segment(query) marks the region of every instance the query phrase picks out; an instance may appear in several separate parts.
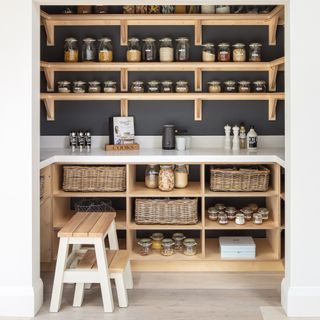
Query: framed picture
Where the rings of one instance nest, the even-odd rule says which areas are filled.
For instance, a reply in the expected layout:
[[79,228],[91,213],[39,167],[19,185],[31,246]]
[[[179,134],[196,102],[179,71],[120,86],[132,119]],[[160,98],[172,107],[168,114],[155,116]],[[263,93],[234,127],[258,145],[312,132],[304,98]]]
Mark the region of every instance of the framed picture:
[[134,121],[134,117],[111,117],[110,120],[110,144],[120,145],[123,144],[134,144],[135,134]]

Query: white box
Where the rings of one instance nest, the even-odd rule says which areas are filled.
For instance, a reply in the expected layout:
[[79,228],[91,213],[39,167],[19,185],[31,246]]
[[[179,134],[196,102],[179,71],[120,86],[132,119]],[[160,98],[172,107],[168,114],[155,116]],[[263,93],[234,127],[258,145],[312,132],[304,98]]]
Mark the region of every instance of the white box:
[[219,237],[220,251],[221,258],[225,258],[230,259],[228,258],[237,259],[255,259],[256,255],[256,246],[254,241],[252,237]]

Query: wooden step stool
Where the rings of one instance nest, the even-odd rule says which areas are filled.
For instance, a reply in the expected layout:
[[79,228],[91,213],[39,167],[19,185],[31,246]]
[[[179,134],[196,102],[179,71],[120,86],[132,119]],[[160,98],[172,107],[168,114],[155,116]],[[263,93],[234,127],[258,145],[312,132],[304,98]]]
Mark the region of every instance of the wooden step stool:
[[[132,277],[130,263],[127,252],[119,249],[115,223],[115,218],[116,214],[113,212],[93,213],[81,212],[75,214],[65,226],[61,230],[58,234],[60,240],[50,307],[50,312],[58,312],[60,309],[64,283],[76,283],[74,305],[82,305],[84,283],[100,283],[104,309],[105,312],[113,312],[114,307],[110,279],[112,275],[116,282],[119,304],[121,306],[128,306],[126,288],[132,288]],[[88,260],[93,261],[92,255],[91,251],[95,253],[95,259],[90,268],[81,268],[81,265],[86,266]],[[109,243],[111,251],[107,255],[104,240],[107,235]],[[81,249],[81,245],[93,245],[95,250]],[[108,269],[114,259],[112,273]],[[70,254],[68,256],[69,248],[69,244],[73,246]],[[108,256],[111,261],[108,264]],[[82,259],[79,258],[82,252]],[[125,265],[123,268],[118,267]]]

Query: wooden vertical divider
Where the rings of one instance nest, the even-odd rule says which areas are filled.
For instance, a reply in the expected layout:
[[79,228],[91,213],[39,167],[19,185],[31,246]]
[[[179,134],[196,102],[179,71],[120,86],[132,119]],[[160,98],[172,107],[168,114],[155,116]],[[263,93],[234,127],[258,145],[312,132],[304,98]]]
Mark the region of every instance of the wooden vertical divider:
[[120,87],[122,93],[123,92],[127,92],[128,90],[128,69],[124,68],[121,68],[120,71],[121,89]]
[[194,32],[195,36],[195,45],[198,46],[202,45],[202,21],[200,20],[196,20],[195,23],[195,28]]
[[202,119],[202,100],[200,99],[195,99],[194,102],[194,120],[197,121],[201,121]]
[[128,115],[128,100],[126,99],[121,99],[120,102],[120,113],[121,117],[127,117]]
[[121,20],[120,23],[120,42],[121,46],[126,46],[128,43],[128,24],[127,20]]

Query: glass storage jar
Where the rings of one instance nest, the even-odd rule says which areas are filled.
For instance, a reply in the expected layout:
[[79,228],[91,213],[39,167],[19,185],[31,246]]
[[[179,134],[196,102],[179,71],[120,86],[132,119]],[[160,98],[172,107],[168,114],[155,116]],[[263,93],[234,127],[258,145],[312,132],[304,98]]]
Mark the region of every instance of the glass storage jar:
[[99,40],[99,51],[98,55],[99,59],[99,62],[112,62],[113,60],[113,51],[112,42],[110,38],[105,37],[100,39]]
[[144,91],[144,82],[139,80],[135,80],[137,81],[133,81],[131,85],[131,92],[134,93],[143,93]]
[[218,203],[214,206],[218,211],[222,211],[225,210],[226,206],[222,203]]
[[104,87],[103,91],[106,93],[116,93],[117,89],[116,85],[117,85],[116,81],[110,80],[109,81],[105,81],[104,83]]
[[175,60],[179,62],[188,61],[190,57],[190,48],[189,39],[185,37],[181,37],[177,39],[176,38],[176,43]]
[[101,91],[101,85],[99,81],[92,81],[87,83],[89,84],[88,91],[90,93],[100,93]]
[[145,172],[145,185],[147,188],[154,189],[158,188],[159,170],[157,165],[147,165]]
[[234,220],[236,216],[237,210],[235,207],[228,207],[225,209],[225,213],[226,213],[229,220]]
[[75,93],[85,93],[86,91],[86,82],[82,81],[74,81],[73,84],[72,92]]
[[122,6],[123,12],[123,14],[135,14],[135,6],[133,5],[124,5],[126,6]]
[[269,210],[266,208],[259,208],[258,210],[258,214],[259,212],[262,216],[263,220],[268,220],[269,216]]
[[186,6],[186,13],[189,14],[196,14],[200,13],[200,6],[196,5],[190,5]]
[[215,221],[219,218],[218,217],[219,210],[214,207],[209,207],[208,210],[208,216],[209,220]]
[[67,62],[78,62],[78,52],[77,39],[71,37],[65,39],[64,50],[64,61]]
[[248,206],[249,207],[254,211],[252,212],[257,212],[259,208],[257,204],[255,203],[249,203]]
[[211,93],[220,93],[221,91],[221,82],[219,81],[209,81],[208,84],[208,91]]
[[235,223],[238,225],[242,225],[246,223],[244,214],[240,212],[239,211],[236,215],[235,219]]
[[246,220],[250,221],[252,218],[253,211],[250,207],[246,206],[247,207],[243,207],[240,211],[244,214]]
[[214,14],[215,12],[215,5],[201,5],[201,13],[204,14]]
[[237,14],[241,14],[246,13],[246,7],[242,5],[236,5],[232,6],[232,13]]
[[192,256],[197,254],[197,241],[196,243],[195,239],[190,238],[186,238],[183,242],[184,248],[184,252],[183,250],[184,255],[188,256]]
[[151,239],[145,238],[143,238],[138,241],[139,249],[139,254],[143,256],[149,255],[151,252],[151,247],[152,243]]
[[108,6],[106,5],[98,5],[94,6],[94,13],[97,14],[107,14],[108,12]]
[[149,5],[148,8],[148,14],[160,14],[161,12],[161,6],[159,5]]
[[218,215],[218,223],[223,225],[228,224],[228,218],[227,214],[223,211],[220,211]]
[[152,62],[152,61],[156,61],[156,50],[155,39],[150,37],[148,38],[143,39],[142,56],[143,61]]
[[164,238],[164,235],[162,233],[156,232],[151,235],[152,245],[152,249],[155,250],[160,250],[161,248],[161,243]]
[[166,80],[161,82],[161,92],[166,93],[172,93],[173,91],[173,82],[170,80]]
[[188,166],[184,164],[178,164],[175,166],[174,173],[174,187],[180,189],[186,188],[188,184]]
[[69,81],[59,81],[58,83],[57,81],[58,87],[58,92],[61,93],[69,93],[71,92],[71,88],[70,83]]
[[146,5],[136,5],[135,8],[135,14],[147,14],[148,12],[148,6]]
[[253,213],[253,223],[259,225],[263,223],[263,218],[261,213]]
[[250,81],[243,80],[238,82],[238,92],[241,93],[247,93],[251,91],[251,85]]
[[249,61],[252,62],[261,62],[262,60],[262,44],[260,43],[251,43],[249,46]]
[[245,44],[241,43],[237,43],[233,45],[233,61],[236,62],[245,62],[246,60],[246,51]]
[[127,49],[126,56],[128,62],[140,62],[141,60],[141,51],[140,40],[137,38],[133,37],[133,38],[128,39],[128,45]]
[[169,238],[166,238],[161,241],[161,255],[165,256],[169,256],[173,255],[174,251],[173,249],[174,243],[174,241],[173,240]]
[[183,242],[185,238],[186,240],[186,238],[183,233],[177,232],[179,233],[174,233],[172,237],[173,240],[175,244],[174,245],[174,249],[178,251],[181,251],[183,248]]
[[82,6],[77,6],[77,13],[80,14],[91,14],[92,12],[92,6],[86,5],[80,5]]
[[237,90],[236,82],[232,80],[227,80],[229,81],[225,81],[224,84],[225,85],[224,88],[225,90],[224,91],[228,93],[235,93]]
[[214,62],[215,60],[215,51],[214,44],[212,43],[206,43],[201,47],[203,47],[202,52],[202,61],[205,62]]
[[217,5],[216,8],[216,13],[219,14],[229,14],[230,12],[230,6],[228,5]]
[[159,189],[162,191],[172,191],[174,188],[174,175],[173,166],[169,165],[162,165],[160,166],[159,177]]
[[96,49],[95,45],[96,39],[90,38],[85,38],[83,39],[82,40],[82,61],[94,61],[96,58]]
[[267,91],[266,82],[267,81],[261,80],[257,80],[259,81],[254,81],[253,84],[253,91],[258,93],[262,93]]
[[187,93],[189,92],[188,83],[187,81],[181,80],[179,81],[177,81],[176,84],[175,89],[176,93]]
[[172,39],[167,37],[159,40],[160,44],[159,55],[160,62],[170,62],[174,61],[174,52],[172,40]]
[[219,44],[218,45],[218,61],[221,62],[230,62],[230,44],[228,43],[221,43]]
[[161,8],[161,13],[164,14],[171,14],[175,13],[175,6],[173,5],[163,5]]
[[150,93],[159,93],[160,91],[159,81],[155,80],[154,80],[147,82],[147,91]]

